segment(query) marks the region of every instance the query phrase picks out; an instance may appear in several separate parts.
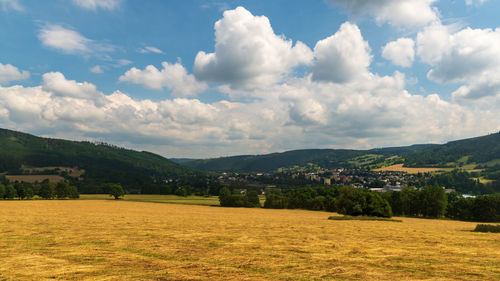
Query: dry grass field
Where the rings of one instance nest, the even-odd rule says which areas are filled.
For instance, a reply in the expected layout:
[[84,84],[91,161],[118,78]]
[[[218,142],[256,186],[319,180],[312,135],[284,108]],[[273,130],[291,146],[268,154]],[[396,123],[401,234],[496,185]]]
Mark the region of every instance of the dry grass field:
[[500,280],[500,234],[470,232],[477,224],[465,222],[403,218],[403,222],[364,221],[337,221],[327,220],[331,213],[299,210],[275,210],[234,208],[105,200],[67,200],[55,201],[34,200],[30,201],[0,201],[0,280],[46,280],[50,279],[79,280]]
[[410,174],[427,173],[432,172],[445,171],[449,171],[453,169],[451,168],[419,168],[403,167],[404,164],[395,164],[393,165],[384,167],[372,170],[375,171],[384,171],[405,172]]
[[65,179],[64,178],[58,175],[7,175],[5,176],[9,181],[13,182],[17,181],[30,183],[41,182],[46,179],[47,179],[51,182],[58,183],[56,182],[62,181]]

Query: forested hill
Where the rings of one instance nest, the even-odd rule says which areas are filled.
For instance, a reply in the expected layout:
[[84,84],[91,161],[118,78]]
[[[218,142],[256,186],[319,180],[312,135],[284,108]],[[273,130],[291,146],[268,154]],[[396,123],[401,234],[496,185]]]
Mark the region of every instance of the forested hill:
[[83,141],[72,141],[38,137],[28,134],[4,129],[0,129],[0,172],[11,174],[25,173],[25,167],[67,167],[80,169],[85,171],[80,181],[87,185],[108,182],[121,183],[126,186],[131,187],[153,182],[160,182],[170,178],[174,178],[196,174],[193,170],[175,163],[161,156],[152,153],[135,151],[106,144],[99,144]]
[[368,150],[328,149],[314,149],[296,150],[279,153],[275,153],[262,155],[247,155],[188,161],[183,162],[182,164],[195,169],[210,171],[252,172],[269,172],[274,171],[279,168],[287,168],[295,166],[304,166],[310,164],[314,164],[324,168],[353,167],[358,166],[358,161],[363,161],[375,165],[383,162],[388,158],[392,156],[399,155],[413,151],[431,147],[434,145],[413,145],[415,146],[383,148]]
[[430,147],[409,152],[410,153],[405,154],[405,164],[408,166],[422,167],[431,166],[439,166],[443,167],[459,163],[463,165],[475,163],[479,165],[494,166],[497,161],[500,165],[500,132],[484,136],[460,140],[452,141],[442,145]]
[[248,155],[198,160],[183,162],[182,164],[195,169],[210,171],[255,172],[270,172],[280,168],[291,168],[295,166],[303,166],[313,164],[325,168],[356,167],[365,167],[374,168],[403,162],[405,166],[418,167],[459,167],[465,165],[473,165],[479,167],[490,168],[500,165],[500,132],[480,137],[454,141],[442,145],[434,144],[428,144],[399,147],[382,148],[367,150],[325,149],[316,149],[298,150],[262,155]]

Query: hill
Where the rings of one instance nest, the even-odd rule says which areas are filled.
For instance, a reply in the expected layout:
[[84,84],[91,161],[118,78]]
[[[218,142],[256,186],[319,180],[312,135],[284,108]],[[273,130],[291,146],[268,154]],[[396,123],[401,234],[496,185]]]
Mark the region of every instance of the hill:
[[107,144],[98,144],[85,141],[71,141],[59,139],[43,138],[24,133],[4,129],[0,129],[0,170],[8,174],[45,173],[40,169],[46,169],[54,171],[51,167],[67,167],[62,170],[70,169],[83,172],[82,176],[78,174],[79,180],[66,172],[62,174],[66,178],[74,181],[84,191],[86,186],[95,185],[106,182],[117,182],[131,189],[137,189],[144,184],[158,182],[162,182],[167,179],[182,177],[188,175],[193,175],[197,173],[191,169],[175,163],[161,156],[148,152],[130,150]]
[[188,161],[184,161],[182,164],[195,169],[210,171],[241,172],[271,172],[281,168],[291,169],[308,165],[317,165],[324,168],[361,167],[368,168],[376,168],[401,163],[408,167],[440,167],[497,170],[500,163],[500,132],[486,136],[454,141],[444,144],[424,144],[401,147],[380,148],[367,150],[330,149],[316,149],[298,150],[260,155],[247,155]]

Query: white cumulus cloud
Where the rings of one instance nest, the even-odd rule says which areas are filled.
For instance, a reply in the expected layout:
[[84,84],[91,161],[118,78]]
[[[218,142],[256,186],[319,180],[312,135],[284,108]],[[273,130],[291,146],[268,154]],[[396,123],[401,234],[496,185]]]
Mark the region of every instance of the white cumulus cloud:
[[431,5],[438,0],[326,0],[329,2],[346,8],[355,18],[365,15],[369,15],[373,17],[378,24],[382,24],[387,23],[395,27],[402,28],[413,28],[420,27],[439,20],[439,13],[436,8]]
[[103,44],[87,38],[75,30],[64,27],[60,25],[53,25],[49,24],[42,27],[38,33],[38,37],[42,44],[46,46],[63,52],[69,54],[79,54],[88,55],[92,54],[99,55],[100,53],[113,51],[114,47],[108,44]]
[[179,97],[196,95],[198,93],[202,92],[207,89],[207,84],[203,82],[198,82],[192,74],[188,74],[185,68],[180,63],[170,64],[167,62],[162,62],[163,69],[159,70],[154,65],[148,65],[143,71],[134,67],[127,71],[124,75],[120,76],[119,81],[139,84],[147,88],[161,90],[159,89],[166,88],[171,90],[173,96]]
[[275,34],[267,17],[263,16],[255,16],[242,7],[224,12],[223,18],[215,23],[215,53],[199,52],[196,57],[194,67],[194,74],[200,80],[230,84],[234,88],[251,88],[267,86],[279,81],[295,67],[302,64],[309,64],[312,59],[312,52],[306,45],[299,41],[293,46],[292,41]]
[[344,83],[366,74],[369,65],[371,61],[370,48],[367,42],[364,40],[358,27],[353,23],[345,22],[335,34],[325,39],[318,41],[314,49],[314,55],[315,59],[312,68],[312,79],[318,81],[326,81],[338,83]]
[[5,64],[0,63],[0,82],[1,84],[8,83],[13,81],[22,80],[28,79],[30,77],[30,73],[27,71],[22,70],[21,72],[17,67],[16,67],[10,64]]
[[445,26],[437,25],[430,26],[418,34],[417,39],[417,52],[421,59],[433,67],[428,73],[428,78],[439,83],[466,83],[453,93],[453,98],[467,98],[476,99],[488,96],[494,96],[499,94],[500,86],[500,81],[497,76],[500,71],[500,28],[494,29],[473,29],[468,27],[458,31],[454,32]]
[[406,67],[410,67],[414,60],[415,52],[414,47],[415,43],[412,39],[408,38],[399,38],[398,40],[387,43],[383,48],[382,53],[382,57],[383,57],[389,60],[395,65]]

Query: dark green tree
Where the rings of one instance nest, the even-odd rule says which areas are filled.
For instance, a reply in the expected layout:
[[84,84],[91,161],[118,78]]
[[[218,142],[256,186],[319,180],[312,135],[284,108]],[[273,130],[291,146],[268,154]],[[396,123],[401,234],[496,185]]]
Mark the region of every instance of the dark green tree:
[[364,191],[363,190],[350,187],[341,187],[339,195],[336,200],[336,207],[337,211],[341,214],[348,215],[363,215],[366,208],[366,199],[364,195]]
[[109,195],[113,197],[116,201],[125,195],[125,192],[123,188],[120,184],[113,183],[109,183],[111,184],[108,184],[109,191]]
[[421,199],[421,209],[423,217],[432,217],[437,218],[442,217],[445,213],[447,202],[447,196],[444,189],[438,186],[426,186],[421,189],[420,193]]
[[61,181],[57,183],[55,190],[57,199],[64,199],[70,196],[70,188],[69,184],[63,181]]
[[370,216],[385,217],[392,217],[392,211],[391,207],[388,202],[388,201],[383,198],[377,193],[370,192],[365,194],[367,205],[366,204],[366,209],[364,212],[365,214]]
[[224,207],[232,205],[231,202],[231,191],[226,187],[222,187],[219,191],[219,199],[220,205]]
[[260,207],[260,199],[259,199],[257,191],[253,190],[249,190],[247,193],[247,199],[249,207]]
[[0,183],[0,199],[4,199],[5,197],[6,189],[5,185]]
[[69,189],[69,198],[73,199],[77,199],[81,196],[80,195],[77,188],[74,186],[70,186]]
[[266,191],[266,200],[264,204],[264,208],[281,209],[286,208],[287,204],[286,198],[282,194],[281,190],[277,189],[270,189]]
[[17,195],[17,194],[16,190],[12,184],[7,184],[6,187],[6,191],[4,197],[6,199],[12,199],[16,197]]
[[56,195],[56,185],[47,181],[45,182],[44,182],[40,185],[39,196],[44,199],[53,199]]

